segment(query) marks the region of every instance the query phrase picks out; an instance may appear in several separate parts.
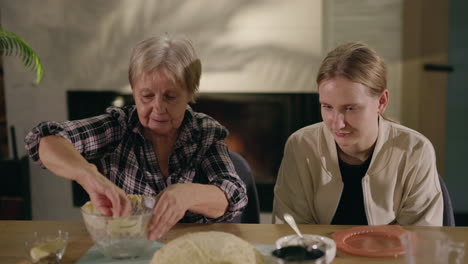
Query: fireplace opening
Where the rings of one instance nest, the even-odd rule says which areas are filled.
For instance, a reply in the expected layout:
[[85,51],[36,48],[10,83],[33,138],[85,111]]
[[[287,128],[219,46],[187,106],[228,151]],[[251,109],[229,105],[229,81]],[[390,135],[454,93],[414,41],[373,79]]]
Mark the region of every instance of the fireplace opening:
[[[230,135],[225,140],[230,150],[238,153],[244,157],[250,165],[253,177],[256,183],[259,196],[261,212],[272,212],[273,190],[277,174],[281,161],[286,140],[293,132],[305,126],[321,121],[318,94],[314,93],[201,93],[196,103],[191,105],[195,111],[205,113],[213,117],[230,131]],[[105,91],[69,91],[67,95],[69,115],[69,119],[74,120],[102,114],[108,106],[115,104],[133,104],[133,99],[131,95]],[[73,182],[73,200],[75,206],[82,206],[89,198],[85,191],[79,185]]]

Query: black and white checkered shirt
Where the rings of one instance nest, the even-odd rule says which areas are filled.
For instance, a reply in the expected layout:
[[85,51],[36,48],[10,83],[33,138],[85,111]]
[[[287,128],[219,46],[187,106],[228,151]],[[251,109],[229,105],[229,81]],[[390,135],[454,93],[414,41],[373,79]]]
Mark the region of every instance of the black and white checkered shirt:
[[172,184],[189,182],[215,185],[225,192],[229,202],[229,206],[225,215],[215,219],[211,219],[199,214],[187,212],[181,222],[201,223],[229,221],[243,210],[247,203],[246,186],[237,174],[230,158],[224,139],[228,134],[227,130],[212,118],[204,114],[195,112],[188,106],[181,126],[179,135],[169,159],[169,177],[164,177],[159,167],[156,155],[151,144],[143,135],[143,128],[139,120],[135,106],[126,106],[122,108],[111,107],[107,109],[106,114],[80,120],[60,122],[42,122],[25,137],[26,148],[31,158],[42,166],[38,151],[40,137],[51,135],[59,135],[69,140],[82,155],[88,160],[96,163],[102,173],[128,194],[135,194],[156,195]]

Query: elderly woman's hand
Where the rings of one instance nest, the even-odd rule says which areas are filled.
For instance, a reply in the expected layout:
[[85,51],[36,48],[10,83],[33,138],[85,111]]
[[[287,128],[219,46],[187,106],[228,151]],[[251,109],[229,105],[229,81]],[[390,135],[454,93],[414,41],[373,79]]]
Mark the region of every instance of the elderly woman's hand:
[[125,192],[114,184],[98,171],[97,167],[93,164],[88,162],[75,148],[73,144],[63,137],[53,135],[44,137],[40,139],[39,152],[40,157],[45,167],[61,177],[67,178],[76,181],[85,189],[94,205],[103,214],[109,216],[127,216],[131,214],[131,203],[126,197]]
[[92,202],[97,209],[104,215],[109,216],[129,216],[131,213],[131,204],[126,195],[124,191],[117,186],[104,176],[98,172],[95,172],[82,178],[79,183],[88,193]]
[[173,227],[185,214],[185,213],[191,205],[190,192],[190,184],[175,184],[170,186],[157,196],[157,200],[155,208],[153,210],[153,216],[149,226],[149,232],[148,237],[152,240],[159,239]]
[[157,196],[156,206],[153,210],[153,217],[149,226],[149,239],[154,240],[160,238],[172,228],[185,214],[188,211],[214,219],[223,216],[227,210],[228,206],[228,201],[224,192],[216,186],[208,184],[186,183],[181,184],[175,184],[170,186]]

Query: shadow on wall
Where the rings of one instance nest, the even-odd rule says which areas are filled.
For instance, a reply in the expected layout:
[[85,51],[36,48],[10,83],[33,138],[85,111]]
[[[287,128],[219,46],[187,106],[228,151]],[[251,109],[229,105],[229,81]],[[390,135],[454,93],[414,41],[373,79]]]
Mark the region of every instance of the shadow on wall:
[[[288,5],[291,12],[290,16],[303,16],[298,21],[298,28],[291,28],[288,21],[272,22],[285,7],[285,3],[262,0],[253,1],[247,0],[232,1],[222,0],[213,2],[209,0],[191,1],[180,0],[168,1],[141,1],[97,2],[92,5],[83,5],[75,1],[67,1],[65,13],[66,43],[68,43],[64,65],[69,65],[71,74],[64,85],[73,89],[83,89],[116,90],[127,84],[128,59],[132,49],[137,42],[154,35],[169,33],[185,35],[193,41],[203,63],[202,89],[216,89],[222,85],[227,89],[257,89],[266,88],[270,92],[280,89],[291,91],[311,91],[314,84],[313,76],[318,68],[320,52],[310,42],[311,34],[305,42],[301,37],[302,33],[314,31],[302,26],[310,22],[301,10],[310,6],[310,2],[302,0]],[[253,25],[239,24],[240,17],[250,19],[257,14],[264,22],[252,21]],[[234,73],[234,75],[223,75],[220,80],[216,74],[221,72]],[[85,81],[94,87],[76,87]],[[277,28],[282,23],[287,25],[283,28]],[[259,36],[264,36],[265,40],[260,40]],[[210,73],[214,74],[214,78],[210,78]],[[313,41],[320,43],[320,38]]]

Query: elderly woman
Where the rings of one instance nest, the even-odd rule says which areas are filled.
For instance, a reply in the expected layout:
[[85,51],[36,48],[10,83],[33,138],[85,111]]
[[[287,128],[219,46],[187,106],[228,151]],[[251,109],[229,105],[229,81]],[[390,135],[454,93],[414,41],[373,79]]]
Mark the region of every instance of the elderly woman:
[[386,67],[381,57],[373,50],[363,43],[350,43],[339,46],[329,53],[323,61],[317,77],[317,82],[323,122],[302,128],[290,136],[286,144],[283,158],[275,187],[274,212],[274,221],[282,221],[283,213],[291,213],[299,223],[362,225],[382,225],[392,223],[404,225],[421,225],[442,226],[443,200],[436,165],[435,153],[431,142],[420,133],[391,121],[383,116],[389,100],[389,93],[386,87]]
[[[211,117],[193,111],[187,104],[194,100],[198,89],[201,72],[201,64],[190,42],[182,38],[172,38],[166,36],[151,38],[138,43],[134,49],[130,60],[129,77],[135,105],[121,108],[109,107],[105,114],[81,120],[60,122],[42,122],[25,137],[26,146],[32,159],[59,176],[78,182],[88,193],[91,200],[103,214],[117,216],[128,215],[131,208],[125,194],[157,195],[157,201],[150,226],[149,239],[161,238],[176,222],[208,223],[228,221],[241,212],[247,203],[245,186],[236,173],[228,153],[224,138],[228,135],[228,131]],[[92,165],[91,160],[98,160],[98,166]]]

